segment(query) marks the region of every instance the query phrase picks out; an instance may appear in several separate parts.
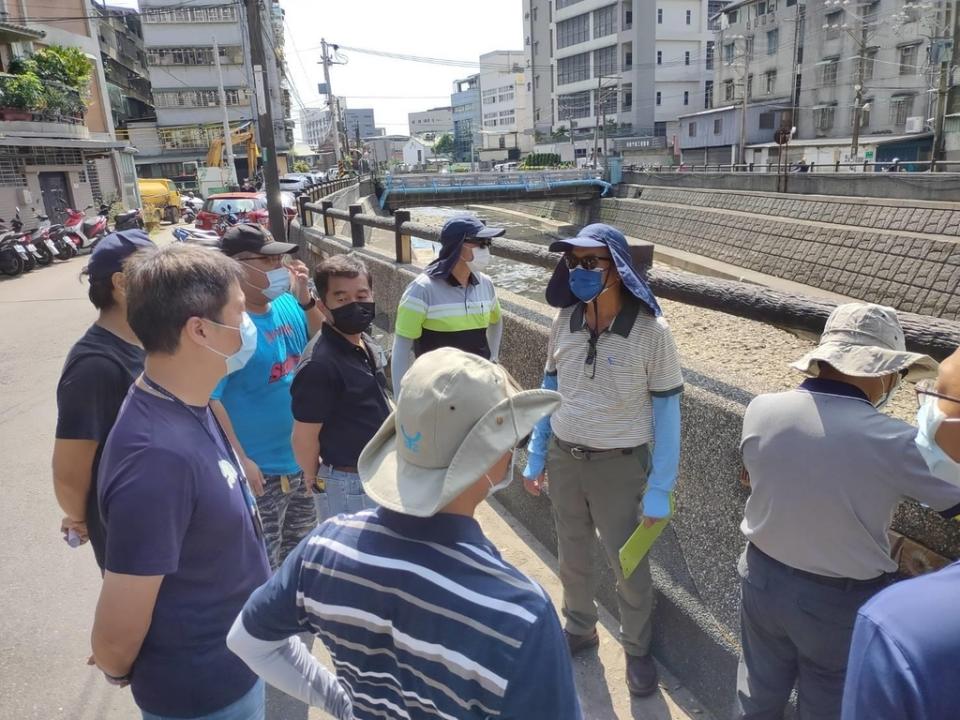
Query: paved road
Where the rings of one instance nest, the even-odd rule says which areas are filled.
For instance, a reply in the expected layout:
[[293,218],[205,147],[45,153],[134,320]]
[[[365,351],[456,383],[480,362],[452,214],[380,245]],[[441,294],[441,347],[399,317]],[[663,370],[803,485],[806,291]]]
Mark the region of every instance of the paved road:
[[[49,465],[56,417],[55,388],[66,352],[96,316],[78,276],[86,260],[79,258],[0,282],[0,451],[4,467],[0,475],[0,659],[0,720],[127,720],[140,717],[128,691],[108,686],[98,672],[84,664],[89,654],[89,633],[99,586],[99,574],[89,547],[71,550],[58,534],[61,514],[54,499]],[[576,678],[587,720],[633,719],[646,720],[689,719],[688,712],[699,713],[694,700],[672,679],[664,677],[665,695],[631,703],[623,685],[622,654],[610,631],[615,628],[612,618],[604,612],[600,655],[575,663]],[[554,559],[507,515],[485,506],[479,516],[486,532],[509,558],[545,586],[557,604],[560,599]],[[319,720],[327,716],[271,691],[268,695],[268,720]],[[322,660],[322,647],[314,648]]]

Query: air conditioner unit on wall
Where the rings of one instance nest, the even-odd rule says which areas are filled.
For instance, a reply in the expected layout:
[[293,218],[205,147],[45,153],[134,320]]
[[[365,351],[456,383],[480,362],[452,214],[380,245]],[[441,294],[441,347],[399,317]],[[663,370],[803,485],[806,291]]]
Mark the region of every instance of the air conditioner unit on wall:
[[915,116],[906,118],[905,131],[907,133],[919,133],[924,131],[925,122],[923,116]]

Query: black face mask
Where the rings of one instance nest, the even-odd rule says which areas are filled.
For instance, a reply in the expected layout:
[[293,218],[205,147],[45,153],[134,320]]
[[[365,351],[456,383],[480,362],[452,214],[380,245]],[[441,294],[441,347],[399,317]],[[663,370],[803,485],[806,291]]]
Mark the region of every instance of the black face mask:
[[375,302],[353,302],[331,310],[334,327],[345,335],[355,335],[366,331],[373,322],[375,315]]

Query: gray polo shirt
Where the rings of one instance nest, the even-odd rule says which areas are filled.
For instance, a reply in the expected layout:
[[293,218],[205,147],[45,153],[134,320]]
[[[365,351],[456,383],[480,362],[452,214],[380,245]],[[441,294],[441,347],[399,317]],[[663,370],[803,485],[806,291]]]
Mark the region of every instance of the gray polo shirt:
[[898,569],[891,557],[887,533],[896,507],[903,497],[913,498],[940,512],[960,504],[960,489],[932,476],[914,444],[916,427],[877,411],[862,392],[849,384],[810,378],[794,391],[757,396],[750,404],[744,416],[741,450],[752,488],[741,527],[743,534],[764,553],[791,567],[825,576],[867,579]]

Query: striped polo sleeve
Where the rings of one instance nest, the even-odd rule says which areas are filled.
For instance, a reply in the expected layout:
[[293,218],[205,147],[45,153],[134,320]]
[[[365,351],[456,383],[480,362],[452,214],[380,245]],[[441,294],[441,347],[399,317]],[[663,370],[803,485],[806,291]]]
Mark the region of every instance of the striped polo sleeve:
[[683,388],[683,382],[682,369],[679,354],[671,331],[665,317],[659,316],[656,322],[656,332],[652,352],[646,363],[646,369],[648,388],[652,395],[668,396],[681,392]]
[[421,284],[415,279],[405,290],[398,305],[395,324],[395,333],[399,336],[413,340],[419,339],[422,335],[424,322],[426,321],[429,303],[428,288]]

